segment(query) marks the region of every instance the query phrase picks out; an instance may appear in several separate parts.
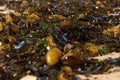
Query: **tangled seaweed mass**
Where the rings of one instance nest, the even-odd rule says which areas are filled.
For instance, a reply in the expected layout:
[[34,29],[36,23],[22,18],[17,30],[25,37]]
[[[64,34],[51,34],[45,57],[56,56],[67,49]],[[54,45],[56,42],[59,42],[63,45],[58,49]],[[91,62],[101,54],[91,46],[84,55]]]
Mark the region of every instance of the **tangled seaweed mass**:
[[120,0],[16,0],[18,1],[10,0],[0,1],[1,7],[5,5],[5,10],[0,7],[0,80],[17,80],[28,74],[37,76],[38,80],[81,80],[74,76],[77,74],[100,74],[105,72],[114,66],[120,66],[120,57],[113,59],[112,58],[101,61],[98,59],[90,59],[88,58],[109,54],[112,52],[120,52]]

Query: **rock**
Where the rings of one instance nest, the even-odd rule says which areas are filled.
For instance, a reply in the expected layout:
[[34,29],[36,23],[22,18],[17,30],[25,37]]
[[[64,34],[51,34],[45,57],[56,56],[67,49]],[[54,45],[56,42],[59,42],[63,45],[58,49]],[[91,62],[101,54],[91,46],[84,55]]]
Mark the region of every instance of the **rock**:
[[19,80],[37,80],[37,77],[32,75],[27,75],[23,77]]

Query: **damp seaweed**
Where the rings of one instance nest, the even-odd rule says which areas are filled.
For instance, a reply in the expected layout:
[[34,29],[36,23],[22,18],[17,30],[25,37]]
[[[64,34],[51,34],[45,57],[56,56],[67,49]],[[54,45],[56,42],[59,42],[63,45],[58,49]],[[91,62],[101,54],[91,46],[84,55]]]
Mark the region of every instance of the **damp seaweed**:
[[94,59],[89,59],[91,58],[100,57],[106,55],[111,54],[111,52],[120,52],[120,16],[119,14],[120,10],[119,6],[120,2],[119,0],[103,0],[105,1],[99,0],[18,0],[6,0],[0,2],[0,5],[3,4],[6,6],[4,8],[0,6],[0,79],[5,80],[11,79],[17,80],[24,76],[29,74],[37,76],[41,80],[47,80],[45,79],[52,80],[74,80],[76,74],[101,74],[106,73],[111,68],[115,66],[119,66],[120,58],[115,59],[111,58],[108,58],[104,60]]

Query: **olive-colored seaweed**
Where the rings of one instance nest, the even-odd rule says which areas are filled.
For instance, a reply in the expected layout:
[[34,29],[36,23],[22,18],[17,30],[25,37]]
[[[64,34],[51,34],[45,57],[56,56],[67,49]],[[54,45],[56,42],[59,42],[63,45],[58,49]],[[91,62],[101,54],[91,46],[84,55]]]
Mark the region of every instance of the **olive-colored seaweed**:
[[[93,60],[89,60],[90,57],[98,56],[103,55],[109,54],[109,53],[114,51],[116,52],[120,52],[120,16],[119,14],[120,10],[119,6],[120,2],[119,0],[8,0],[0,1],[0,5],[3,4],[6,6],[5,10],[0,8],[0,80],[17,80],[26,75],[31,74],[37,76],[41,80],[47,80],[45,79],[52,80],[74,80],[74,74],[84,74],[88,73],[97,74],[106,72],[110,68],[114,66],[119,66],[120,59],[112,59],[100,61],[95,59]],[[12,9],[14,11],[8,11]]]

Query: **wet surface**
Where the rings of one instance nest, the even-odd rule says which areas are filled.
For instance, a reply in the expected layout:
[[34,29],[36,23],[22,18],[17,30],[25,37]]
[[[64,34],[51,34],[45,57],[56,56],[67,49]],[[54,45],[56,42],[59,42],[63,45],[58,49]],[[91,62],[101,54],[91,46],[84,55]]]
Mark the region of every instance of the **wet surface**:
[[120,52],[120,0],[103,0],[105,1],[99,0],[39,0],[33,1],[35,0],[24,1],[18,0],[20,1],[9,1],[1,1],[0,5],[5,4],[6,8],[5,11],[10,9],[15,11],[3,14],[4,10],[0,10],[0,79],[5,80],[17,80],[24,76],[28,74],[34,75],[41,79],[46,80],[47,78],[50,80],[72,80],[76,79],[74,74],[101,74],[105,72],[114,66],[119,66],[120,60],[119,58],[115,59],[111,59],[100,61],[98,59],[88,60],[89,57],[99,56],[109,54],[112,52]]

